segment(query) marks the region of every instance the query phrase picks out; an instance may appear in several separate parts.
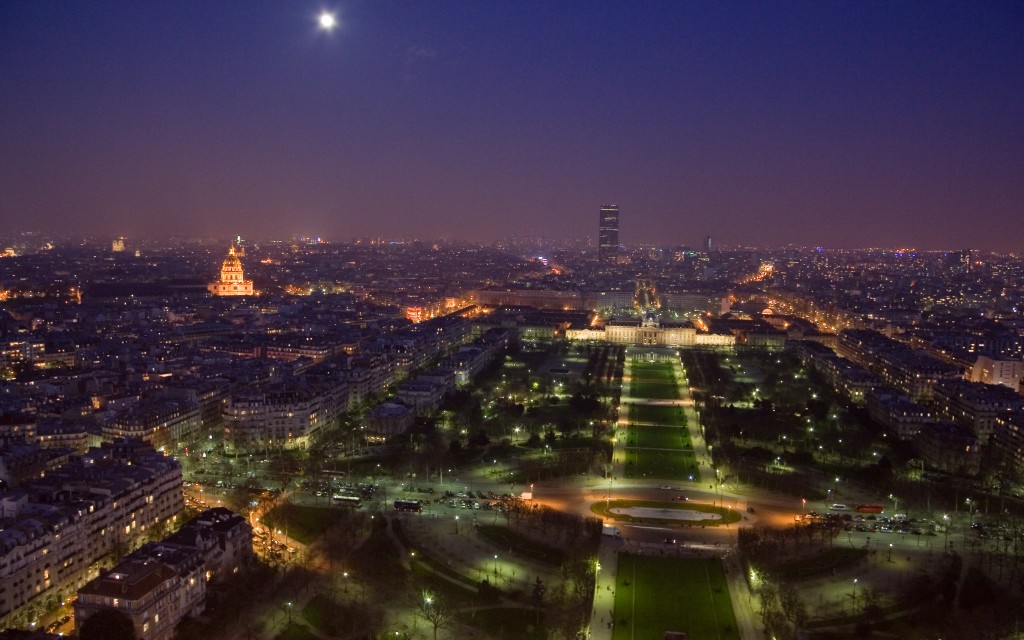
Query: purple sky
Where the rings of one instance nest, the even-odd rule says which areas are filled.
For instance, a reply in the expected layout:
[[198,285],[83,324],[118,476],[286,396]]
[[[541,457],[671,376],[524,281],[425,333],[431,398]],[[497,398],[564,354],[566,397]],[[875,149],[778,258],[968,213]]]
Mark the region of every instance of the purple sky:
[[[610,202],[621,206],[622,242],[698,243],[706,233],[727,244],[1024,249],[1024,4],[1017,2],[764,2],[350,1],[324,5],[311,2],[58,2],[15,0],[0,4],[0,219],[3,228],[146,236],[195,235],[281,238],[304,233],[339,239],[368,235],[494,239],[510,234],[596,238],[599,206]],[[316,16],[324,6],[336,12],[341,26],[330,34],[316,30]]]

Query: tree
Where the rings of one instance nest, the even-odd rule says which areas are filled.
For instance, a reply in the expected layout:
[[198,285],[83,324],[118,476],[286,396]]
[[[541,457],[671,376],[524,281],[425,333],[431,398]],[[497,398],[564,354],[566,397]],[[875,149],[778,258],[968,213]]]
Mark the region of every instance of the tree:
[[419,615],[431,625],[433,632],[433,639],[437,640],[438,629],[446,628],[452,624],[453,620],[452,612],[445,601],[425,588],[421,593],[422,597],[419,604],[418,611]]
[[470,437],[468,441],[469,447],[480,448],[486,447],[490,441],[484,429],[477,429]]
[[861,602],[861,611],[871,617],[878,617],[881,613],[881,593],[875,589],[867,586],[862,589]]
[[779,603],[786,620],[793,624],[796,630],[802,628],[808,617],[806,606],[800,598],[795,588],[789,583],[784,582],[780,584],[779,593]]
[[79,640],[136,640],[137,636],[131,619],[123,613],[115,609],[109,608],[98,611],[87,618],[79,628]]
[[538,624],[540,611],[543,604],[546,591],[546,586],[539,576],[535,580],[532,590],[531,598],[536,614]]

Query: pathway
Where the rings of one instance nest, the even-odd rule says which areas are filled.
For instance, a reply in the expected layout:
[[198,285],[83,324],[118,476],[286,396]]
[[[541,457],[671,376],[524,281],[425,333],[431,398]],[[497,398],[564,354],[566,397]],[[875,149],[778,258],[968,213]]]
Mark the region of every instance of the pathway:
[[618,562],[618,554],[619,548],[623,543],[605,535],[602,540],[599,555],[600,570],[598,572],[595,588],[594,605],[590,627],[590,640],[611,640],[613,633],[613,629],[610,623],[614,616],[614,600]]

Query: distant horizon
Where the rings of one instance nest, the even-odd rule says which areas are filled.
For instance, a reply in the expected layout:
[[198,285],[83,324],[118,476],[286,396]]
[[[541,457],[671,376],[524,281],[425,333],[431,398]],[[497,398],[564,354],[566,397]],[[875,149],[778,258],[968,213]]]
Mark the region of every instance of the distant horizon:
[[[546,243],[552,245],[578,245],[572,248],[598,250],[594,237],[585,246],[586,238],[559,237],[541,238],[526,236],[509,236],[491,239],[398,237],[374,236],[352,236],[344,238],[331,238],[323,236],[306,236],[305,241],[319,238],[319,242],[308,242],[306,246],[325,245],[400,246],[414,243],[429,244],[437,243],[488,246],[500,243],[527,242]],[[73,247],[76,242],[103,249],[115,239],[124,238],[127,244],[125,254],[129,254],[136,247],[131,243],[155,244],[168,249],[172,242],[197,243],[207,245],[223,246],[225,252],[233,245],[238,234],[221,236],[129,236],[122,234],[91,234],[81,237],[65,235],[55,236],[43,231],[16,231],[0,238],[10,240],[19,236],[31,234],[41,239],[58,241],[54,248]],[[829,246],[817,244],[800,245],[796,244],[766,245],[721,243],[714,236],[715,245],[711,251],[781,251],[785,250],[837,252],[946,253],[968,251],[1007,256],[1022,255],[1024,251],[1001,251],[969,246],[951,247],[879,246]],[[620,245],[626,251],[655,248],[664,249],[687,248],[703,254],[699,243],[663,244],[648,242],[634,242]],[[304,238],[253,237],[242,235],[243,244],[292,244]]]

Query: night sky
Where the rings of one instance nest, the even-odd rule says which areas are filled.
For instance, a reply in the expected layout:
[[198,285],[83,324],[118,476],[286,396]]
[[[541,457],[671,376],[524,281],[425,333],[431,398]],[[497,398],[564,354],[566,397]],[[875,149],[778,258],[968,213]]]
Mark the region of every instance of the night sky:
[[[517,235],[596,238],[599,206],[613,202],[621,207],[622,242],[697,243],[709,233],[717,244],[863,246],[1024,250],[1024,8],[1021,2],[769,2],[349,1],[336,3],[188,1],[78,2],[25,0],[0,2],[0,229],[161,237],[173,235],[286,239],[299,233],[346,241],[355,236],[494,239]],[[330,34],[316,29],[321,9],[335,11],[340,25]]]

